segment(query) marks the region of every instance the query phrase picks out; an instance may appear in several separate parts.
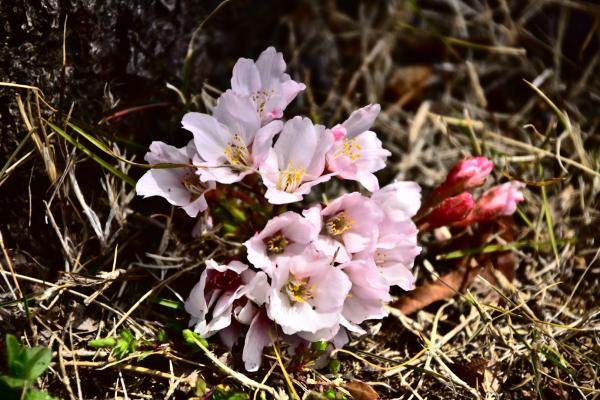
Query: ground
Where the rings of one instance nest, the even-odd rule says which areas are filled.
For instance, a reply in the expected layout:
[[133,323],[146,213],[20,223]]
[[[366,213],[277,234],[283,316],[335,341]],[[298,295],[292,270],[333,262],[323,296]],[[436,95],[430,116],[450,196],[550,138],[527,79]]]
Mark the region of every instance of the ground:
[[[290,110],[332,127],[357,107],[377,101],[383,108],[374,128],[392,154],[387,169],[378,175],[383,184],[395,179],[417,180],[426,196],[455,162],[467,155],[484,155],[496,162],[493,183],[515,178],[526,183],[525,200],[514,217],[462,232],[448,231],[420,236],[423,251],[414,268],[421,290],[410,295],[397,290],[387,319],[365,325],[370,334],[355,338],[336,358],[342,363],[338,375],[326,368],[315,370],[282,354],[295,390],[315,396],[329,389],[358,398],[389,398],[538,398],[551,399],[596,398],[600,392],[600,300],[599,238],[600,140],[599,5],[584,1],[317,1],[141,1],[43,0],[0,4],[0,81],[29,87],[2,86],[0,93],[0,274],[0,332],[16,334],[27,345],[51,347],[53,364],[36,386],[64,399],[216,397],[217,384],[253,396],[254,390],[243,386],[231,370],[223,371],[195,344],[186,343],[181,333],[189,318],[181,306],[209,256],[229,257],[241,252],[235,243],[252,233],[252,224],[240,226],[224,237],[222,226],[192,237],[195,221],[160,199],[138,199],[126,181],[99,165],[103,163],[136,179],[145,171],[106,154],[69,128],[70,142],[50,127],[65,128],[67,120],[111,146],[113,153],[140,162],[152,139],[182,145],[190,138],[179,128],[182,114],[189,110],[206,110],[226,87],[236,58],[255,57],[270,44],[285,54],[290,74],[308,86]],[[261,370],[244,376],[286,392],[284,375],[271,351]],[[231,355],[216,338],[209,343],[210,353],[230,369],[243,372],[238,348]],[[126,357],[90,346],[89,340],[122,335]],[[234,199],[215,211],[236,222],[230,208],[242,200]],[[356,186],[334,183],[325,186],[325,195]],[[199,382],[208,385],[206,394],[197,394]],[[93,158],[81,150],[81,144],[93,151]]]

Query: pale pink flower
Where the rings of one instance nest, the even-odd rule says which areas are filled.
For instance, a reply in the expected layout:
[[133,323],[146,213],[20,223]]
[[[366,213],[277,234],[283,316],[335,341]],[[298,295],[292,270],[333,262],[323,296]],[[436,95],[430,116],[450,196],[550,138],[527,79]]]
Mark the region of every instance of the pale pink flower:
[[310,119],[297,116],[286,122],[274,145],[265,161],[260,167],[260,172],[263,182],[267,188],[265,195],[271,204],[281,204],[294,202],[302,200],[303,196],[308,193],[314,185],[329,180],[331,175],[321,175],[324,169],[325,161],[325,154],[332,145],[332,137],[325,132],[325,128],[320,125],[313,125]]
[[166,199],[170,204],[181,207],[189,216],[194,217],[199,213],[207,209],[208,205],[205,199],[205,194],[209,191],[215,189],[216,185],[214,181],[202,182],[196,173],[196,169],[192,167],[192,160],[197,156],[194,144],[191,140],[186,147],[178,148],[156,141],[151,143],[150,150],[145,156],[145,160],[151,164],[187,164],[191,167],[171,168],[153,168],[147,171],[139,180],[136,185],[136,194],[146,197],[160,196]]
[[390,286],[398,286],[405,290],[413,290],[415,279],[411,271],[416,257],[420,254],[421,249],[417,244],[418,230],[415,224],[411,220],[399,221],[392,221],[385,218],[379,227],[380,235],[373,251],[369,252],[364,252],[357,254],[357,259],[372,259],[378,267],[381,274]]
[[314,226],[302,216],[294,212],[289,211],[279,215],[268,221],[265,227],[246,242],[244,244],[247,249],[247,259],[256,267],[270,274],[275,264],[280,257],[287,257],[300,254],[305,251],[307,247],[312,241],[316,239],[318,232]]
[[231,82],[232,90],[238,94],[249,98],[252,102],[254,109],[258,114],[263,125],[275,119],[281,118],[286,107],[297,95],[301,91],[305,89],[305,85],[294,81],[285,73],[286,65],[282,53],[276,51],[273,47],[269,47],[261,53],[255,63],[252,59],[240,58],[234,66]]
[[271,145],[272,139],[281,129],[282,125],[281,121],[274,121],[262,127],[259,119],[250,100],[231,91],[227,91],[220,97],[214,110],[214,116],[202,113],[192,112],[185,114],[182,120],[183,128],[193,133],[195,145],[200,158],[195,164],[200,168],[199,173],[203,181],[212,180],[226,184],[237,182],[256,170],[264,160]]
[[317,237],[312,244],[317,252],[323,255],[333,262],[338,263],[343,263],[351,260],[351,256],[347,251],[343,243],[340,238],[333,237],[323,228],[323,218],[321,214],[322,208],[319,204],[303,211],[304,216],[314,227],[317,232],[320,232]]
[[468,216],[463,220],[454,225],[465,226],[477,222],[490,221],[502,216],[512,215],[516,211],[517,203],[524,201],[524,196],[520,189],[526,186],[523,182],[511,181],[500,185],[490,188],[477,200],[473,209]]
[[426,223],[427,229],[431,229],[451,224],[465,219],[474,207],[474,201],[472,195],[468,192],[462,192],[464,193],[451,197],[445,199],[432,209],[426,218]]
[[345,300],[350,290],[351,284],[346,274],[338,268],[331,265],[329,260],[325,258],[313,258],[304,255],[280,259],[271,276],[272,280],[267,309],[269,317],[281,326],[283,333],[290,335],[300,332],[315,333],[323,329],[332,328],[339,324],[341,311]]
[[249,324],[259,307],[266,302],[269,289],[266,273],[249,270],[248,266],[238,261],[233,261],[226,265],[220,265],[211,259],[206,261],[206,268],[201,275],[199,282],[195,285],[185,303],[185,309],[191,315],[190,326],[194,325],[194,330],[202,337],[208,337],[230,326],[232,322],[232,314],[241,324]]
[[371,199],[382,211],[385,216],[379,224],[377,241],[373,249],[368,249],[356,255],[356,259],[374,260],[382,275],[389,285],[396,285],[405,290],[413,290],[415,279],[411,271],[416,256],[420,253],[421,249],[417,244],[418,229],[411,219],[420,207],[420,187],[414,182],[403,182],[399,181],[388,185],[372,195]]
[[334,173],[340,178],[358,181],[368,190],[372,192],[379,190],[379,182],[373,173],[384,168],[386,159],[392,154],[387,150],[383,149],[382,144],[375,133],[368,130],[381,110],[379,104],[372,104],[353,112],[347,120],[331,129],[331,133],[334,138],[334,143],[326,156],[328,170]]
[[371,195],[371,199],[378,205],[385,214],[386,218],[393,221],[403,221],[411,218],[416,214],[420,207],[421,203],[421,188],[416,182],[408,181],[397,181],[387,185]]
[[387,313],[384,307],[385,303],[391,300],[389,292],[390,286],[382,275],[372,260],[354,260],[338,266],[349,278],[352,283],[351,289],[344,303],[343,316],[348,321],[353,324],[359,324],[368,319],[380,319],[386,316]]
[[303,214],[321,233],[315,243],[316,248],[330,259],[334,257],[336,262],[348,262],[351,254],[374,248],[375,243],[379,234],[378,227],[384,216],[382,212],[373,201],[357,192],[345,194],[334,200],[321,210],[318,206],[304,211]]
[[378,226],[385,217],[378,206],[370,199],[357,192],[354,192],[349,194],[345,194],[332,201],[320,212],[323,219],[323,230],[325,234],[333,238],[342,242],[349,253],[354,253],[362,251],[374,245],[379,233]]

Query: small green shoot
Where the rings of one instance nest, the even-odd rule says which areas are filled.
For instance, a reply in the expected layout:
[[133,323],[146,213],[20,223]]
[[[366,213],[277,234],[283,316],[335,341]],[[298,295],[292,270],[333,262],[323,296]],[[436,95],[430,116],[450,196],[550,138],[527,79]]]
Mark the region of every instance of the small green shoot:
[[136,351],[140,345],[140,341],[136,339],[134,335],[128,330],[121,330],[117,339],[110,337],[91,340],[88,343],[89,346],[95,348],[112,348],[114,355],[118,358],[122,358]]
[[220,385],[215,388],[215,389],[212,395],[212,400],[248,400],[249,398],[248,394],[241,392],[236,391],[226,386]]
[[6,343],[7,363],[8,373],[0,376],[0,397],[4,400],[20,399],[31,400],[52,400],[56,399],[44,391],[40,391],[33,389],[35,382],[46,370],[49,366],[52,358],[52,354],[50,349],[46,347],[38,346],[30,348],[22,345],[14,335],[7,334],[6,337]]

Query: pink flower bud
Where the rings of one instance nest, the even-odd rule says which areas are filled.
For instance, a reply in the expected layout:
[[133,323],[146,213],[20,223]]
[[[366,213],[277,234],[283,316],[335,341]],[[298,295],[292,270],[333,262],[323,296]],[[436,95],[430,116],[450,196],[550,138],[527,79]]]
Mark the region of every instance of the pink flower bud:
[[463,221],[472,210],[474,206],[474,201],[472,195],[466,191],[461,194],[453,197],[446,198],[428,214],[426,222],[429,229],[452,224],[453,222]]
[[524,201],[524,197],[520,189],[524,187],[524,183],[516,181],[512,181],[491,188],[484,193],[477,201],[472,211],[466,219],[459,224],[462,225],[467,225],[475,222],[490,221],[502,216],[512,215],[516,211],[517,203]]
[[470,157],[462,160],[455,165],[449,172],[445,181],[434,191],[434,195],[446,197],[483,185],[486,179],[491,172],[494,166],[493,162],[485,157]]

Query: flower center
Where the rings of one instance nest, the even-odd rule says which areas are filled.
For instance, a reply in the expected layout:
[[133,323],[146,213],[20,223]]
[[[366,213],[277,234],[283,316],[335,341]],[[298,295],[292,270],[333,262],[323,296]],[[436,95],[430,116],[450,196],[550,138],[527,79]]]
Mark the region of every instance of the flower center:
[[279,172],[277,187],[280,190],[290,193],[294,192],[300,185],[305,174],[304,168],[295,168],[290,160],[287,169]]
[[378,250],[375,252],[374,259],[375,263],[378,265],[384,264],[386,259],[386,255],[384,251],[380,250]]
[[314,285],[309,285],[308,279],[296,279],[294,276],[288,283],[285,288],[287,294],[291,302],[298,302],[302,303],[306,301],[315,298],[311,291],[314,290]]
[[277,233],[269,238],[265,241],[267,252],[269,254],[280,254],[284,252],[286,247],[289,243],[286,237],[281,233]]
[[231,165],[238,166],[247,167],[251,165],[251,159],[249,151],[243,140],[239,134],[235,134],[232,139],[228,144],[224,151],[224,155]]
[[337,236],[349,230],[353,227],[354,221],[346,212],[340,212],[327,220],[325,224],[325,228],[327,232],[332,236]]
[[271,97],[275,94],[275,90],[271,89],[269,90],[264,90],[256,92],[251,95],[252,100],[256,106],[257,111],[262,114],[264,111],[266,104]]
[[360,150],[362,150],[362,146],[354,139],[350,139],[344,138],[342,144],[339,148],[335,154],[336,158],[338,157],[345,156],[349,157],[353,161],[355,161],[361,157]]
[[195,174],[193,170],[189,169],[183,176],[181,180],[182,185],[192,194],[193,199],[196,199],[204,193],[206,189],[206,185],[201,181],[199,175]]

